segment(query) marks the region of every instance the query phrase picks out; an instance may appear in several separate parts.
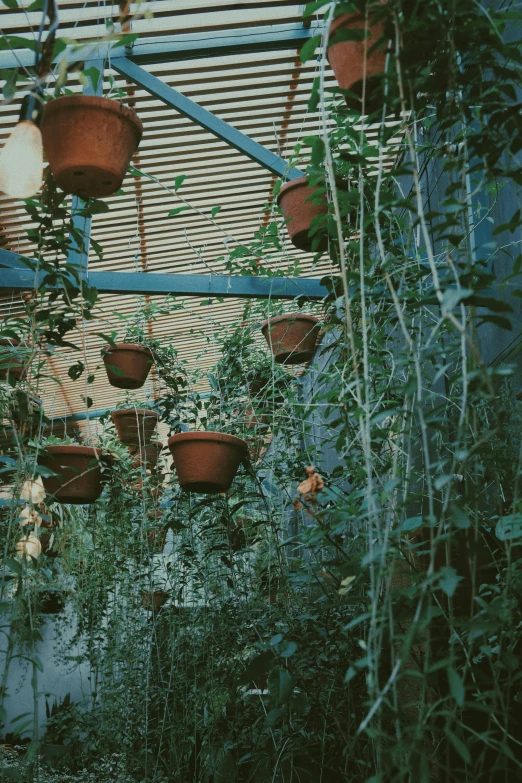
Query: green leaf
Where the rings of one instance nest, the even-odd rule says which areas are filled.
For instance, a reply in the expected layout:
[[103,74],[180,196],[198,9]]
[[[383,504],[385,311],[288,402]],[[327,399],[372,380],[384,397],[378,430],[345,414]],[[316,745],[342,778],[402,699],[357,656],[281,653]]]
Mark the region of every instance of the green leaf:
[[3,559],[5,564],[9,569],[9,570],[20,577],[23,573],[23,569],[21,563],[13,558],[7,556]]
[[268,687],[270,695],[276,706],[281,706],[285,704],[291,696],[293,689],[293,679],[288,670],[282,667],[275,667],[270,673],[268,679]]
[[216,206],[212,208],[211,213],[211,217],[214,218],[219,212],[222,208],[221,206]]
[[182,206],[171,210],[170,210],[167,216],[170,217],[174,216],[190,208],[189,206]]
[[0,50],[7,49],[29,49],[35,52],[37,43],[35,39],[26,39],[20,36],[14,35],[9,35],[7,36],[0,36]]
[[449,566],[445,566],[439,570],[439,581],[440,587],[447,596],[451,598],[454,594],[459,582],[463,579],[457,573],[455,569]]
[[457,505],[451,504],[451,513],[452,519],[456,527],[460,529],[469,529],[472,524],[467,514],[461,509]]
[[7,79],[4,84],[2,90],[3,96],[6,101],[10,101],[14,97],[16,90],[17,79],[19,74],[18,68],[11,70]]
[[315,53],[316,48],[321,44],[321,35],[316,35],[306,41],[304,45],[301,47],[300,54],[301,63],[305,63],[313,57]]
[[68,376],[75,382],[82,374],[85,368],[83,362],[79,361],[79,362],[70,366],[68,370]]
[[297,644],[293,641],[283,641],[281,644],[277,645],[276,650],[281,657],[285,658],[289,658],[294,654],[297,649]]
[[271,646],[275,646],[279,644],[283,639],[283,634],[279,633],[275,635],[270,639],[270,644]]
[[522,537],[522,514],[514,514],[502,517],[497,523],[495,530],[495,534],[499,540],[504,541],[516,539]]
[[136,34],[132,34],[128,34],[122,35],[120,39],[115,43],[114,42],[113,48],[124,46],[128,46],[135,42],[139,36]]
[[402,522],[399,527],[400,532],[412,532],[418,530],[423,524],[423,516],[417,516],[406,519]]
[[471,764],[471,756],[469,750],[465,744],[448,728],[446,728],[446,734],[448,738],[457,752],[466,764]]
[[465,690],[463,682],[457,671],[451,666],[447,671],[449,685],[451,694],[460,708],[464,705],[465,697]]
[[174,180],[174,191],[177,192],[185,180],[186,179],[186,175],[178,175]]

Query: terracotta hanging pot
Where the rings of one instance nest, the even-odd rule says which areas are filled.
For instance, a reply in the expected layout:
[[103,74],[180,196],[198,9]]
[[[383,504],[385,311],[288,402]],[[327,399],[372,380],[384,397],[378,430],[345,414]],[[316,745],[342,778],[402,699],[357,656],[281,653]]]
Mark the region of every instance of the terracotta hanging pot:
[[274,355],[276,362],[283,364],[302,364],[309,361],[313,358],[320,329],[320,322],[312,315],[295,313],[277,316],[263,322],[261,329],[266,340]]
[[21,380],[25,375],[27,371],[27,367],[17,353],[15,349],[21,345],[20,341],[9,338],[2,338],[0,341],[0,380],[7,380],[11,378],[17,381]]
[[139,344],[117,343],[113,346],[105,345],[102,354],[109,382],[113,387],[124,389],[137,389],[142,387],[146,380],[153,362],[152,352],[147,348]]
[[[380,46],[371,51],[383,32],[383,26],[381,22],[369,24],[368,37],[361,41],[348,40],[335,43],[329,46],[327,50],[327,56],[340,88],[354,93],[362,99],[364,79],[366,80],[365,99],[364,111],[372,111],[378,106],[378,97],[375,92],[382,94],[378,77],[385,72],[386,62],[386,46]],[[330,28],[329,40],[332,41],[343,30],[356,30],[365,29],[366,21],[364,15],[356,14],[343,14],[334,19]]]
[[299,249],[308,252],[316,252],[328,250],[328,239],[325,232],[309,236],[312,220],[317,217],[328,213],[328,203],[325,195],[310,200],[318,186],[310,187],[305,176],[283,183],[277,198],[278,204],[283,213],[286,223],[286,227],[292,244]]
[[160,416],[157,412],[144,409],[138,409],[132,408],[130,409],[112,411],[111,416],[116,428],[119,439],[123,444],[140,447],[149,443],[154,433],[155,428]]
[[149,444],[136,447],[137,446],[129,446],[129,449],[133,458],[133,465],[137,467],[141,466],[146,469],[151,469],[156,467],[163,447],[163,443],[156,441],[150,441]]
[[257,429],[266,430],[269,425],[269,419],[268,415],[264,414],[256,414],[252,406],[249,404],[245,410],[245,426],[248,430]]
[[218,432],[208,432],[184,432],[171,436],[168,441],[168,446],[173,458],[180,486],[183,490],[199,493],[215,494],[228,491],[236,474],[241,461],[246,458],[248,453],[247,444],[241,438]]
[[153,592],[148,592],[146,591],[142,593],[142,604],[145,609],[156,612],[160,610],[169,598],[169,593],[161,590],[158,590]]
[[137,114],[130,108],[117,101],[102,97],[82,95],[72,95],[54,99],[46,104],[42,124],[43,144],[52,173],[59,187],[67,193],[77,195],[84,199],[91,197],[102,198],[116,192],[120,187],[127,171],[130,161],[140,142],[143,131],[143,126]]
[[77,504],[87,504],[92,503],[100,497],[102,490],[102,482],[101,465],[102,455],[100,451],[91,447],[70,444],[47,446],[39,457],[40,464],[56,473],[56,476],[42,477],[46,493],[62,503]]

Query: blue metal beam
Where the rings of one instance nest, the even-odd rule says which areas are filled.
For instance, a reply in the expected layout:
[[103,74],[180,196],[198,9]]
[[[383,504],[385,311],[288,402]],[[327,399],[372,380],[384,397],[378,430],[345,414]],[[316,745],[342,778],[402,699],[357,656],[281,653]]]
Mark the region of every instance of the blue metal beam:
[[[248,276],[235,276],[204,274],[184,274],[117,272],[88,272],[87,282],[101,293],[124,295],[164,295],[235,298],[286,299],[291,300],[300,297],[310,300],[322,300],[329,292],[319,279]],[[42,284],[43,274],[36,275],[32,270],[24,268],[16,268],[9,263],[9,268],[0,269],[0,290],[9,291],[25,291],[32,290]],[[0,267],[7,251],[0,250]]]
[[[288,48],[297,49],[321,28],[317,25],[305,28],[301,22],[284,24],[198,33],[176,34],[168,36],[152,36],[137,40],[133,45],[131,59],[138,64],[160,63],[211,56],[253,51],[283,50]],[[72,44],[56,58],[55,63],[63,59],[70,63],[107,57],[108,43],[94,43]],[[0,69],[34,66],[34,52],[28,49],[0,51]],[[111,63],[125,55],[122,47],[114,47],[110,50]]]
[[213,114],[127,58],[123,57],[111,61],[112,68],[162,101],[166,104],[205,129],[279,177],[290,180],[304,176],[303,172],[296,168],[290,168],[290,164],[246,135]]

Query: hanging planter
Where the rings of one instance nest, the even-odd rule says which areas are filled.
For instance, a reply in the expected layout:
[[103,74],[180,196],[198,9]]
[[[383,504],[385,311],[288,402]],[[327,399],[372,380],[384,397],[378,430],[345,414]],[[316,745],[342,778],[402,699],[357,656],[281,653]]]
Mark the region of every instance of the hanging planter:
[[[306,252],[316,252],[328,250],[328,239],[326,234],[322,232],[316,233],[312,224],[313,220],[328,213],[328,205],[325,193],[314,196],[319,186],[310,187],[305,176],[283,183],[277,198],[278,204],[283,213],[290,240],[295,247]],[[314,233],[310,236],[311,228]]]
[[241,438],[218,432],[186,432],[175,434],[168,439],[168,446],[173,458],[180,486],[184,490],[198,493],[215,494],[228,491],[236,474],[242,460],[246,458],[248,454],[247,444]]
[[20,341],[9,338],[2,338],[0,341],[0,380],[7,380],[11,379],[15,381],[19,381],[23,379],[27,371],[27,367],[22,360],[16,349],[21,346]]
[[76,504],[91,504],[100,497],[102,490],[101,460],[102,456],[100,451],[91,447],[70,444],[47,446],[39,457],[39,463],[58,475],[43,478],[43,483],[47,494],[54,496],[54,499],[63,503]]
[[139,447],[148,444],[151,440],[157,423],[159,419],[159,413],[150,410],[133,408],[129,409],[112,411],[111,416],[115,425],[120,442],[127,445]]
[[266,430],[269,425],[269,419],[268,415],[264,414],[256,414],[252,406],[248,405],[245,410],[245,427],[249,430],[255,429]]
[[41,128],[44,147],[53,176],[60,188],[67,193],[77,195],[84,199],[92,197],[102,198],[116,192],[120,187],[127,171],[129,163],[141,140],[143,129],[142,122],[133,110],[117,101],[102,97],[82,95],[71,95],[58,98],[46,104]]
[[313,358],[320,329],[320,322],[313,316],[306,314],[297,314],[293,313],[277,316],[268,320],[264,321],[261,328],[266,340],[274,355],[276,362],[283,364],[302,364],[309,361]]
[[[365,112],[376,109],[379,105],[380,81],[379,76],[385,72],[386,62],[386,46],[381,46],[374,48],[383,31],[382,22],[368,23],[368,36],[363,40],[340,40],[330,45],[327,50],[327,57],[340,88],[356,94],[362,100],[364,80],[366,81],[365,92]],[[330,28],[329,41],[333,41],[337,37],[342,37],[343,31],[364,30],[366,26],[366,19],[362,14],[342,14],[333,20]],[[347,97],[347,103],[351,103]]]
[[141,598],[143,607],[149,611],[158,612],[163,606],[169,598],[169,593],[161,590],[157,590],[153,592],[143,592]]
[[113,387],[124,389],[137,389],[142,387],[146,380],[153,362],[152,352],[146,347],[138,344],[126,343],[117,343],[113,346],[108,345],[103,348],[102,355],[109,382]]
[[41,614],[53,615],[61,613],[64,610],[66,602],[66,595],[64,591],[60,590],[54,590],[50,589],[50,590],[43,591],[39,594],[38,607]]
[[129,449],[133,458],[133,465],[137,467],[141,466],[145,469],[152,469],[157,466],[161,452],[163,448],[163,443],[156,441],[150,441],[150,444],[140,446],[142,447],[129,446]]

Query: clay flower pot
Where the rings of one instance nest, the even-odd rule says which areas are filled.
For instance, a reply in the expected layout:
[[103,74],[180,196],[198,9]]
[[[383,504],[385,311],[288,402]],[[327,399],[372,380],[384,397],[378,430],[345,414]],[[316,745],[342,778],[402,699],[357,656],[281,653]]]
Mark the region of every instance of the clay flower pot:
[[123,444],[140,447],[149,443],[154,433],[155,428],[160,415],[156,412],[144,409],[138,409],[132,408],[130,409],[112,411],[111,416],[116,428],[119,439]]
[[133,458],[134,456],[133,465],[136,467],[142,466],[146,469],[151,469],[156,467],[159,460],[160,454],[163,448],[163,444],[158,441],[150,441],[149,444],[140,447],[130,446],[129,449]]
[[43,477],[43,482],[46,493],[62,503],[77,504],[87,504],[92,503],[100,497],[102,490],[101,475],[101,452],[91,447],[69,444],[47,446],[39,457],[40,464],[58,474],[50,477]]
[[255,429],[260,429],[267,430],[269,423],[269,419],[268,415],[264,414],[256,414],[252,406],[249,404],[245,410],[245,427],[250,430]]
[[264,321],[261,328],[266,340],[274,355],[276,362],[287,364],[302,364],[309,361],[313,358],[320,329],[320,323],[316,317],[305,314],[285,314]]
[[[367,37],[361,41],[340,41],[329,46],[327,52],[328,59],[340,88],[355,93],[362,99],[364,78],[366,79],[365,102],[365,112],[377,108],[374,94],[377,77],[385,71],[386,59],[386,47],[382,46],[371,51],[381,35],[383,31],[382,23],[369,24]],[[360,14],[355,14],[343,14],[334,19],[330,29],[329,40],[333,40],[341,30],[365,29],[366,19]]]
[[11,377],[17,381],[22,379],[25,376],[27,369],[22,360],[16,353],[16,348],[21,345],[19,341],[9,338],[2,338],[0,341],[0,380],[5,380]]
[[146,380],[153,362],[152,354],[148,348],[137,344],[117,343],[113,346],[105,346],[102,353],[103,359],[109,382],[113,387],[124,389],[137,389],[142,387]]
[[[313,250],[314,252],[323,251],[328,248],[328,240],[326,235],[318,234],[309,235],[312,220],[319,216],[328,214],[328,206],[325,194],[318,198],[310,200],[317,188],[309,186],[306,177],[302,177],[290,181],[283,184],[277,198],[278,204],[283,213],[286,223],[286,227],[291,241],[294,246],[301,250],[309,252]],[[319,199],[320,203],[316,203]]]
[[160,610],[169,598],[169,593],[160,590],[152,592],[142,592],[142,604],[144,608],[156,612]]
[[57,183],[65,192],[77,195],[84,199],[91,197],[105,197],[117,191],[120,187],[127,171],[132,156],[138,147],[143,131],[142,123],[133,110],[117,101],[97,96],[71,95],[55,99],[46,104],[43,117],[42,128],[43,144],[52,173]]
[[184,432],[171,436],[168,441],[168,446],[173,458],[180,486],[183,490],[199,493],[215,494],[228,491],[236,474],[240,463],[248,454],[247,445],[241,438],[218,432],[204,432]]

